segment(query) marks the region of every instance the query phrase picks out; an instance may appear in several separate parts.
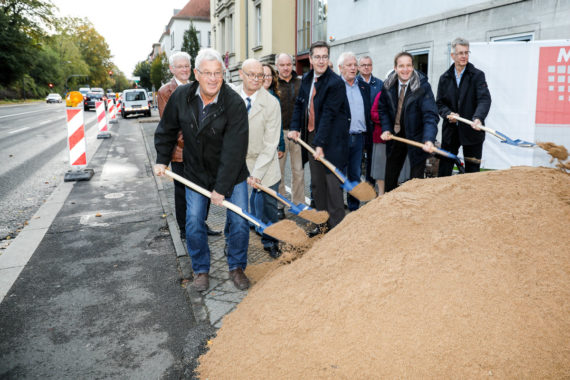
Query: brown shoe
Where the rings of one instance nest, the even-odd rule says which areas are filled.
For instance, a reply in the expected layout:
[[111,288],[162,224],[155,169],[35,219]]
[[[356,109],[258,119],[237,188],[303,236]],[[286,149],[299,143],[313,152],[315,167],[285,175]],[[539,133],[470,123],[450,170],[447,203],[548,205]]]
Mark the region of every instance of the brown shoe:
[[237,268],[237,269],[230,271],[229,274],[236,288],[240,290],[244,290],[248,289],[250,285],[250,281],[249,280],[241,268]]
[[209,286],[209,277],[208,273],[201,273],[197,274],[193,281],[192,286],[196,291],[202,292],[208,290]]

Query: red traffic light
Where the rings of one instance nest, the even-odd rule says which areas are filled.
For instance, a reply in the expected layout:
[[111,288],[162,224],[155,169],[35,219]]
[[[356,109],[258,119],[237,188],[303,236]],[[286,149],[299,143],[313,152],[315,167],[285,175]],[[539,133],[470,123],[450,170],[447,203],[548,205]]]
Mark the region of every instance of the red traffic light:
[[109,70],[111,71],[108,72],[111,77],[113,75],[113,71]]
[[54,84],[53,86],[53,83],[49,83],[48,86],[51,88],[53,88]]

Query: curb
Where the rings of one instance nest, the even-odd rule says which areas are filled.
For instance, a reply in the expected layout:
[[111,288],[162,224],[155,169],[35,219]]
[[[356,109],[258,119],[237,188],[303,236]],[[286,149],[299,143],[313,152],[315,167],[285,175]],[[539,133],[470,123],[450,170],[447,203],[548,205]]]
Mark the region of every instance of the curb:
[[[164,187],[162,183],[154,174],[152,169],[153,163],[151,152],[151,148],[145,135],[141,125],[138,123],[139,130],[143,139],[148,160],[151,166],[152,175],[154,179],[157,188],[162,209],[166,216],[167,222],[179,265],[183,278],[191,278],[192,274],[190,259],[187,254],[182,241],[177,233],[178,229],[177,223],[172,211],[169,206]],[[205,323],[210,325],[208,315],[203,298],[198,292],[188,285],[186,289],[195,320],[198,324]]]

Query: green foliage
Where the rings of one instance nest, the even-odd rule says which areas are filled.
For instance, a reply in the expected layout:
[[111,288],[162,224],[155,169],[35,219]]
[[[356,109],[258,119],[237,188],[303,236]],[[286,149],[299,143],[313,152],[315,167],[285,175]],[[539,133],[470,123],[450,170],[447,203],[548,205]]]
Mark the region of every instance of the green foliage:
[[152,87],[151,76],[151,64],[147,61],[141,61],[137,63],[132,75],[140,77],[139,86],[149,89]]
[[168,64],[168,60],[165,54],[161,52],[161,54],[157,56],[154,60],[151,65],[151,81],[153,86],[157,89],[161,88],[162,83],[165,83],[170,80],[172,76],[169,70]]
[[[182,51],[186,52],[190,55],[191,59],[191,67],[194,68],[195,66],[195,59],[200,49],[200,45],[198,40],[197,31],[192,22],[191,21],[190,27],[184,34],[183,39],[183,43],[181,49]],[[191,70],[191,74],[189,80],[194,82],[195,78],[193,70]]]

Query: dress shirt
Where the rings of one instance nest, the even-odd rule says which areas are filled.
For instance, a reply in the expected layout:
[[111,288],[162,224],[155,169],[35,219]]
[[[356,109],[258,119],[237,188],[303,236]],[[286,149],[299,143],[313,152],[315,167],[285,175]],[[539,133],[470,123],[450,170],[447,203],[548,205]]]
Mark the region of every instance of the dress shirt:
[[351,112],[351,119],[349,133],[352,134],[357,134],[361,133],[366,132],[366,126],[364,110],[364,105],[361,92],[356,78],[351,86],[341,75],[341,77],[345,84],[346,89],[346,93],[350,108]]

